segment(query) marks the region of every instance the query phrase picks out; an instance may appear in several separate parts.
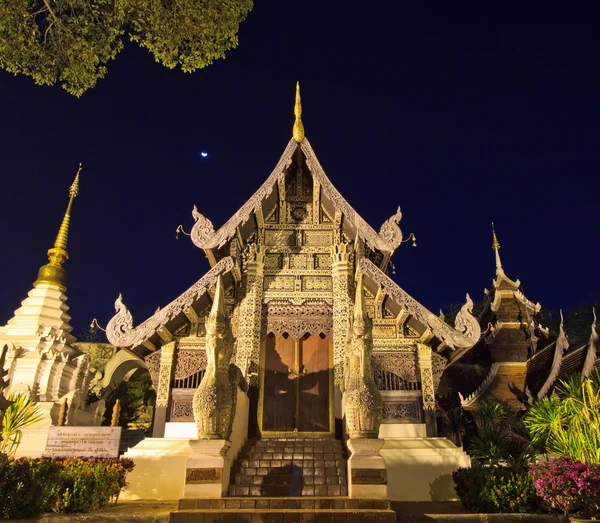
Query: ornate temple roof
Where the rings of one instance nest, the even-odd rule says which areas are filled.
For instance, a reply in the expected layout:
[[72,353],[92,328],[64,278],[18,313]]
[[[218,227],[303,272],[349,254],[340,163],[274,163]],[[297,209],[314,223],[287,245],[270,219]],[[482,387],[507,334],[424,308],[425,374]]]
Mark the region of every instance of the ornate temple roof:
[[291,138],[275,168],[267,179],[248,201],[222,226],[215,231],[213,224],[194,207],[192,214],[196,222],[191,231],[191,237],[194,244],[200,248],[207,250],[220,249],[237,234],[239,228],[245,238],[258,225],[249,221],[257,212],[264,216],[274,204],[278,185],[285,176],[297,151],[301,151],[312,176],[320,183],[323,194],[322,202],[333,214],[337,209],[343,213],[345,232],[350,238],[357,235],[371,247],[386,253],[392,253],[401,243],[403,236],[398,224],[402,216],[400,209],[383,224],[378,233],[356,212],[337,190],[326,175],[317,158],[307,138],[305,136],[300,143]]
[[219,229],[215,230],[212,223],[195,208],[192,213],[195,223],[191,231],[191,239],[196,246],[205,250],[212,268],[208,273],[179,297],[134,329],[131,315],[120,297],[115,304],[117,313],[107,325],[107,338],[116,346],[133,348],[139,353],[152,351],[156,344],[168,338],[168,332],[186,322],[186,315],[195,314],[204,309],[210,301],[207,291],[214,286],[220,274],[226,278],[225,286],[231,286],[234,277],[239,279],[239,249],[260,229],[264,228],[267,217],[285,197],[286,177],[294,168],[307,168],[314,181],[323,210],[332,217],[346,238],[354,238],[356,243],[363,245],[362,252],[369,251],[370,260],[366,255],[360,261],[360,271],[365,275],[364,284],[375,295],[381,290],[387,294],[386,305],[394,314],[410,315],[419,325],[419,331],[441,351],[457,354],[469,349],[479,338],[480,332],[478,321],[471,315],[473,304],[469,297],[457,317],[455,330],[411,297],[383,273],[390,255],[401,244],[403,236],[398,224],[402,216],[400,208],[376,231],[354,210],[333,185],[326,175],[305,135],[302,123],[300,97],[297,89],[295,111],[296,119],[292,136],[274,170],[249,200]]

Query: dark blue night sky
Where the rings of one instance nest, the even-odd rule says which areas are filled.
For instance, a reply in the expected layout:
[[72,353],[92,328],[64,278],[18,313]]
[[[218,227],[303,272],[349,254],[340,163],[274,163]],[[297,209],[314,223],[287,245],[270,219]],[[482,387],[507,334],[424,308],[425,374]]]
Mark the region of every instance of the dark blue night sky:
[[150,54],[130,44],[109,66],[108,76],[79,100],[59,88],[38,87],[29,79],[0,72],[0,125],[2,197],[0,220],[2,235],[0,322],[5,323],[26,295],[56,234],[79,161],[83,162],[81,192],[74,205],[69,243],[68,294],[76,334],[96,316],[103,326],[112,315],[114,298],[121,292],[137,324],[202,277],[209,264],[187,237],[175,240],[176,225],[191,229],[193,204],[218,227],[238,209],[271,172],[291,135],[295,81],[301,81],[306,134],[330,179],[353,206],[376,229],[401,205],[404,216],[400,224],[405,234],[416,232],[418,248],[405,244],[394,255],[396,282],[435,313],[441,305],[463,300],[466,291],[479,300],[495,275],[489,223],[495,220],[505,270],[510,278],[520,278],[527,297],[552,308],[585,304],[600,296],[598,268],[599,121],[599,19],[593,3],[503,2],[341,2],[256,0],[255,8],[241,27],[239,47],[213,66],[189,75],[157,65]]

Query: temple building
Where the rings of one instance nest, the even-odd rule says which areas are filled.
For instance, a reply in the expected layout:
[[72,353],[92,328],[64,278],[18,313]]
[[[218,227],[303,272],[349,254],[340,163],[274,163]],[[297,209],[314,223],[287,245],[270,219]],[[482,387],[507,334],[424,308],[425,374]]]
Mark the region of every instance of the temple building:
[[66,272],[63,265],[68,259],[67,244],[72,206],[79,189],[79,170],[69,191],[69,202],[53,246],[48,252],[48,263],[40,268],[37,278],[25,299],[5,326],[0,326],[0,348],[6,350],[5,366],[8,384],[7,393],[28,394],[36,400],[43,415],[43,421],[23,430],[23,439],[17,452],[17,456],[39,456],[44,450],[49,426],[57,423],[60,405],[66,401],[68,405],[67,425],[100,425],[104,412],[104,402],[100,401],[90,406],[86,405],[89,387],[96,374],[91,368],[89,355],[74,347],[75,338],[72,334],[66,294]]
[[521,409],[552,392],[558,380],[565,379],[570,375],[577,374],[584,378],[589,377],[594,369],[600,369],[595,312],[589,341],[580,347],[571,347],[564,330],[562,315],[558,335],[554,336],[535,319],[542,306],[528,300],[522,291],[520,281],[510,279],[504,271],[499,252],[500,246],[494,229],[492,249],[495,253],[496,273],[490,292],[486,289],[483,309],[479,315],[481,338],[466,354],[450,357],[440,393],[452,405],[452,396],[457,395],[461,406],[467,410],[474,410],[484,401],[499,400]]
[[[149,368],[157,395],[153,436],[128,453],[137,462],[150,455],[187,456],[190,439],[196,438],[194,395],[208,375],[215,378],[208,353],[208,319],[213,307],[222,307],[233,337],[233,366],[240,372],[248,400],[247,421],[241,435],[234,430],[231,439],[240,438],[239,451],[249,438],[258,446],[280,439],[324,441],[359,441],[364,437],[381,441],[381,451],[372,455],[384,456],[388,471],[372,481],[387,483],[391,499],[430,499],[431,481],[468,462],[468,457],[445,438],[436,437],[436,392],[445,367],[474,346],[480,338],[479,322],[471,315],[472,302],[468,296],[453,328],[412,298],[386,274],[391,255],[402,243],[400,208],[377,231],[364,221],[328,179],[303,131],[299,90],[296,99],[294,132],[274,170],[245,204],[218,230],[194,207],[191,241],[206,254],[212,268],[176,299],[136,326],[120,295],[116,303],[116,313],[107,326],[108,341],[143,358]],[[223,485],[222,495],[257,495],[270,489],[266,485],[246,484],[247,464],[235,462],[232,467],[231,485]],[[352,492],[353,479],[337,477],[332,466],[332,486],[304,485],[300,493],[346,495]],[[362,421],[361,408],[382,408],[379,421]],[[136,492],[135,471],[129,494],[147,498],[156,492]],[[168,492],[166,485],[160,495],[181,497],[183,484]],[[140,466],[135,468],[141,476],[160,473]],[[233,443],[226,457],[233,463],[236,457]],[[365,486],[365,479],[353,482]]]
[[[509,279],[501,263],[499,241],[492,231],[496,273],[479,317],[473,316],[473,303],[468,294],[452,325],[422,306],[387,275],[391,255],[406,241],[399,226],[402,215],[400,208],[376,231],[360,217],[325,174],[304,131],[300,93],[297,86],[293,134],[275,168],[249,200],[219,229],[194,206],[190,240],[205,253],[211,268],[177,298],[137,325],[120,294],[115,303],[116,313],[105,328],[110,344],[96,344],[95,353],[73,337],[66,295],[67,242],[72,205],[79,189],[79,171],[69,193],[69,203],[47,263],[41,269],[31,291],[6,326],[0,328],[0,348],[4,347],[10,392],[29,394],[40,404],[45,419],[26,431],[17,455],[38,456],[44,452],[49,426],[57,424],[61,404],[68,403],[67,425],[100,425],[104,412],[104,400],[85,406],[90,386],[102,397],[138,368],[148,368],[156,393],[153,434],[126,452],[137,463],[122,499],[182,499],[179,508],[200,507],[197,498],[307,496],[416,501],[455,499],[451,471],[471,464],[463,450],[437,433],[441,408],[458,404],[471,411],[487,400],[503,400],[520,409],[551,392],[559,379],[575,373],[587,378],[600,363],[595,317],[588,343],[570,348],[562,322],[557,337],[536,321],[541,306],[524,296],[519,280]],[[378,521],[393,521],[389,505],[372,502],[382,510]]]

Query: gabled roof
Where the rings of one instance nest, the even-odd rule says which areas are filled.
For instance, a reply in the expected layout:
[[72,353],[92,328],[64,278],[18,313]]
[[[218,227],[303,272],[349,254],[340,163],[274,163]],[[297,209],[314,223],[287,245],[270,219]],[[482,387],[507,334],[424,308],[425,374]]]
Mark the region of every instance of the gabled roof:
[[409,295],[373,263],[364,257],[359,263],[359,269],[365,277],[364,281],[370,291],[377,290],[380,286],[393,301],[387,305],[396,315],[403,309],[419,321],[424,327],[430,330],[432,334],[446,346],[455,351],[462,352],[469,349],[479,340],[481,332],[477,319],[471,314],[473,303],[467,294],[467,300],[457,315],[455,322],[460,331],[450,326],[437,316],[431,312]]
[[[234,261],[230,256],[220,261],[199,280],[174,300],[162,309],[158,309],[152,316],[134,328],[132,316],[123,302],[120,294],[115,303],[116,314],[109,322],[106,329],[106,334],[110,343],[119,347],[130,348],[136,348],[158,336],[158,332],[165,328],[169,329],[171,323],[182,322],[191,307],[196,314],[211,302],[207,292],[215,286],[219,277],[228,275],[234,266]],[[136,353],[143,352],[140,348]],[[234,278],[230,276],[230,283]]]
[[[323,193],[322,202],[330,207],[332,214],[337,210],[342,211],[344,218],[343,226],[348,236],[353,238],[357,235],[369,246],[385,253],[392,253],[400,244],[403,237],[398,224],[402,216],[400,209],[382,225],[378,233],[359,215],[337,190],[326,175],[306,137],[299,143],[291,139],[275,168],[267,179],[248,201],[221,227],[215,231],[213,224],[194,207],[192,214],[196,222],[191,231],[191,238],[194,244],[203,249],[219,249],[235,236],[238,229],[247,224],[255,211],[260,211],[262,215],[270,210],[266,202],[276,189],[279,181],[285,177],[287,170],[291,165],[298,149],[303,153],[306,164],[311,174],[320,185]],[[244,236],[248,236],[247,230]]]

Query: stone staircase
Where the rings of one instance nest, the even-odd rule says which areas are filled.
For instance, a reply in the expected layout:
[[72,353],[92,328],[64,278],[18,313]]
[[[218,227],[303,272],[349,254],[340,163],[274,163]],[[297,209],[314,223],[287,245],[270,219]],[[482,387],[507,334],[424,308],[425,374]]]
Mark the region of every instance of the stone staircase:
[[390,509],[390,500],[372,499],[348,499],[347,468],[346,455],[341,442],[332,438],[268,438],[248,441],[233,464],[230,477],[229,497],[216,499],[180,499],[177,511],[170,514],[169,523],[396,523],[396,513]]
[[341,442],[332,438],[270,438],[249,441],[239,454],[232,467],[229,496],[265,496],[269,497],[282,496],[348,496],[347,477],[347,462]]
[[179,501],[179,510],[170,514],[169,523],[396,523],[396,513],[390,509],[390,500],[352,499],[345,497],[290,497],[284,498],[262,497],[258,498],[248,497],[230,497],[218,499],[183,499]]

